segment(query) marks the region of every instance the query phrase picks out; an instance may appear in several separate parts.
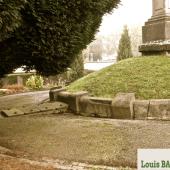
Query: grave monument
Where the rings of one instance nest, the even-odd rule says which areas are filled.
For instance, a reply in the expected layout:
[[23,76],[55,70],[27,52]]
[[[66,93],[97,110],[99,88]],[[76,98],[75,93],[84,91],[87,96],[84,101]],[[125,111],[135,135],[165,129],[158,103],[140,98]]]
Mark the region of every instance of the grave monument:
[[143,55],[162,55],[160,54],[166,55],[170,55],[170,0],[152,0],[153,11],[152,16],[145,24],[142,28],[142,35],[143,43],[140,47],[139,45],[139,50],[142,54]]

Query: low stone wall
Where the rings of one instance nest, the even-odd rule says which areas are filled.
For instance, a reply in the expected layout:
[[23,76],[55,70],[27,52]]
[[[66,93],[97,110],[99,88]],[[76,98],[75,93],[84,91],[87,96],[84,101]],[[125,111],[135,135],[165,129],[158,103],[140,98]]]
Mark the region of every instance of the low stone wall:
[[170,120],[170,99],[158,99],[156,100],[138,100],[134,101],[133,106],[133,110],[134,118],[137,119],[149,119],[166,120]]
[[68,104],[70,110],[79,115],[97,117],[105,118],[122,119],[134,119],[138,120],[147,119],[170,120],[170,99],[154,100],[135,100],[135,96],[134,93],[118,93],[116,97],[112,99],[113,98],[106,98],[90,97],[87,92],[78,92],[74,93],[68,92],[64,89],[51,89],[50,92],[50,101],[59,101]]
[[112,112],[112,106],[111,108],[112,99],[98,98],[91,97],[87,96],[83,96],[85,97],[80,98],[79,105],[80,111],[79,109],[79,114],[85,116],[89,116],[105,118],[111,118],[113,117]]

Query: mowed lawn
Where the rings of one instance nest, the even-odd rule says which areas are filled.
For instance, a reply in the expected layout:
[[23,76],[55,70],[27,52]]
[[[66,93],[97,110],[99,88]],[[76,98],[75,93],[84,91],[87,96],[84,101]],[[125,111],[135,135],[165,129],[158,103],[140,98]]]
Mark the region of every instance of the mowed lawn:
[[6,147],[22,154],[26,157],[34,159],[38,159],[44,157],[72,161],[85,162],[94,164],[114,166],[136,167],[137,151],[138,148],[170,148],[170,122],[152,121],[141,121],[121,120],[103,119],[82,117],[69,114],[65,114],[63,115],[47,115],[25,116],[16,117],[10,118],[0,119],[0,146]]
[[69,91],[88,91],[90,95],[94,96],[107,97],[114,97],[117,93],[121,92],[126,93],[135,93],[137,99],[166,99],[170,98],[170,57],[164,56],[149,56],[145,57],[143,56],[141,57],[136,57],[123,60],[111,66],[105,68],[101,70],[90,74],[72,83],[68,88]]

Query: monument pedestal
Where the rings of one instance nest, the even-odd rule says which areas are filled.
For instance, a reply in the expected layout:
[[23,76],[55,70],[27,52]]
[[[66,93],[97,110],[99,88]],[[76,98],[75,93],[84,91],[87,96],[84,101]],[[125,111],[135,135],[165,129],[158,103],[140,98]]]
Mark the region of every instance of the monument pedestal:
[[142,35],[143,43],[140,47],[139,45],[139,51],[142,52],[143,55],[159,55],[161,54],[166,55],[170,55],[170,0],[153,0],[153,14],[152,18],[148,20],[142,28]]
[[139,46],[139,50],[142,54],[143,55],[165,55],[170,56],[170,41],[159,41],[155,42],[157,41],[154,42],[146,43]]

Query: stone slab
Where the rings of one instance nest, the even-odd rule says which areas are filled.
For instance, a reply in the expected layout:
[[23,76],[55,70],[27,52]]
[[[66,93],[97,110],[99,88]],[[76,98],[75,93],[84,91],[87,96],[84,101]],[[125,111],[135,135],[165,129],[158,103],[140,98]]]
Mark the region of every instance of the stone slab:
[[24,114],[31,114],[39,112],[41,112],[41,111],[39,106],[35,104],[31,104],[31,105],[24,106],[19,108],[20,110],[24,112]]
[[28,105],[22,107],[7,109],[9,110],[4,110],[0,111],[0,118],[16,116],[18,116],[30,114],[36,114],[41,113],[50,114],[54,113],[52,114],[57,114],[66,112],[68,109],[68,105],[62,102],[50,102],[46,103],[43,103],[38,105],[34,104]]
[[132,104],[134,100],[135,102],[135,94],[133,93],[118,93],[116,97],[113,99],[112,104],[112,118],[119,119],[132,119],[133,117],[132,112],[133,108]]
[[169,40],[170,38],[170,16],[166,15],[161,15],[159,16],[153,17],[146,22],[145,21],[145,25],[142,28],[142,35],[143,43],[151,42],[154,41],[165,40]]
[[14,108],[7,110],[3,110],[2,109],[1,114],[7,117],[17,116],[24,115],[24,112],[18,109]]
[[66,111],[67,111],[68,107],[68,105],[62,102],[46,102],[48,103],[44,103],[37,105],[33,105],[25,106],[18,109],[22,110],[24,113],[25,114],[32,114],[36,113],[45,112],[51,111],[51,113],[60,113]]
[[158,42],[153,42],[146,44],[148,43],[140,45],[139,47],[139,51],[142,52],[143,55],[165,55],[169,56],[170,54],[170,41],[156,41]]
[[103,99],[101,98],[93,98],[91,97],[85,96],[81,98],[79,104],[80,111],[80,115],[85,116],[97,117],[104,118],[111,118],[112,113],[111,104],[109,101],[104,98]]
[[159,100],[151,100],[150,102],[149,111],[148,115],[149,119],[157,119],[166,120],[170,120],[170,99],[163,99]]
[[66,111],[67,111],[68,107],[68,105],[62,102],[51,102],[47,103],[44,103],[39,105],[40,109],[42,112],[48,111],[52,110],[50,111],[53,111],[53,113],[60,113]]
[[96,97],[90,97],[89,99],[92,101],[103,104],[111,104],[113,99],[112,98],[108,98]]
[[62,92],[67,90],[64,88],[54,88],[50,89],[49,95],[50,101],[58,101],[58,95],[61,91]]
[[81,98],[85,96],[88,96],[88,92],[84,91],[82,91],[74,93],[69,92],[65,91],[67,92],[60,92],[58,95],[58,101],[64,102],[64,103],[68,104],[70,110],[77,114],[81,113],[80,112],[79,103]]
[[150,102],[149,100],[135,100],[133,103],[133,118],[138,120],[142,120],[147,119],[149,110],[149,106]]

